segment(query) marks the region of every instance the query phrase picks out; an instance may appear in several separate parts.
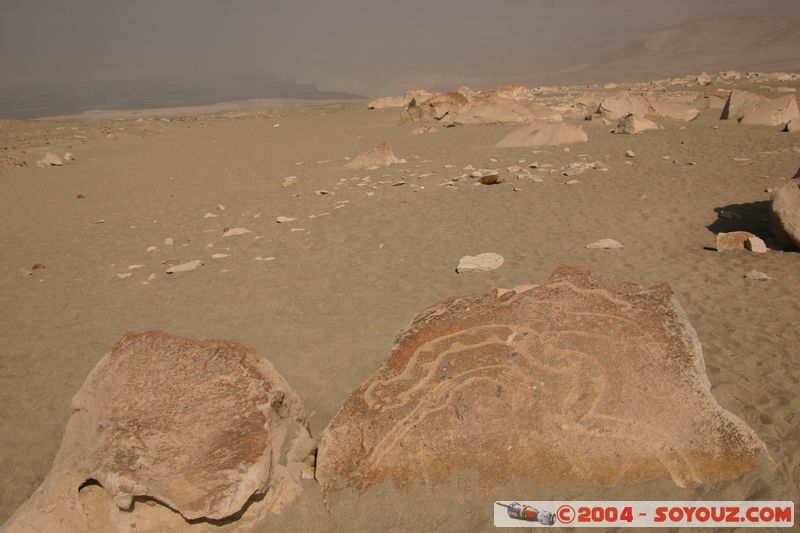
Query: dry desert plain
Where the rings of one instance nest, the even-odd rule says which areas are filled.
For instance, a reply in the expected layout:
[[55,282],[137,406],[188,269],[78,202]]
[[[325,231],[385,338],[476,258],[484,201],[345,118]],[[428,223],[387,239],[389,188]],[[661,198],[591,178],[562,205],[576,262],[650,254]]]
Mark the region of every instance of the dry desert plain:
[[[682,486],[664,478],[629,483],[582,484],[571,481],[541,483],[521,476],[487,488],[476,471],[497,458],[475,455],[476,469],[459,471],[450,482],[429,487],[422,478],[398,488],[388,479],[362,492],[343,490],[324,496],[315,479],[304,479],[298,500],[279,514],[266,513],[255,522],[194,523],[191,529],[280,531],[482,531],[491,529],[493,499],[623,499],[794,500],[800,498],[800,254],[775,246],[770,218],[770,193],[796,174],[800,157],[800,136],[772,126],[741,125],[700,104],[708,87],[693,77],[649,87],[651,97],[693,102],[701,112],[690,122],[650,116],[663,128],[638,134],[611,134],[617,122],[564,113],[566,123],[583,128],[589,141],[568,145],[502,148],[495,145],[521,124],[465,124],[445,128],[440,120],[427,119],[433,133],[414,134],[423,122],[402,122],[403,108],[368,109],[365,102],[225,110],[180,116],[162,111],[0,122],[2,196],[0,350],[0,472],[0,522],[7,520],[44,480],[58,451],[71,410],[70,401],[103,354],[125,333],[158,330],[194,339],[229,339],[250,347],[270,361],[303,403],[312,437],[318,438],[353,392],[383,365],[399,334],[418,313],[446,299],[546,281],[560,264],[585,266],[601,277],[648,286],[668,283],[697,333],[713,398],[763,440],[774,466],[761,464],[736,478]],[[531,99],[551,108],[649,88],[642,86],[546,88],[512,95],[518,103]],[[712,78],[716,90],[742,89],[774,99],[800,87],[797,77]],[[716,252],[716,233],[745,230],[763,239],[771,250]],[[402,162],[379,168],[346,169],[349,160],[385,142]],[[500,254],[504,264],[487,272],[456,273],[460,258],[483,253]],[[470,174],[479,169],[496,170],[501,182],[485,186]],[[542,425],[538,439],[564,439],[558,428]],[[63,159],[59,166],[36,166],[48,151]],[[167,274],[168,268],[193,261],[203,262],[194,270]],[[622,248],[586,248],[600,239],[615,239]],[[686,415],[675,409],[661,415],[673,422]],[[768,281],[744,278],[752,270],[766,273]],[[658,403],[644,393],[636,402]]]

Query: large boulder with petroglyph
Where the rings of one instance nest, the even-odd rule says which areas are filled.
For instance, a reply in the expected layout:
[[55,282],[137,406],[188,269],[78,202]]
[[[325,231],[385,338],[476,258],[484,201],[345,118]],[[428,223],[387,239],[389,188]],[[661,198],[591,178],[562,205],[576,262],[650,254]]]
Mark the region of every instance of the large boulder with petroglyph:
[[203,530],[220,521],[251,525],[269,511],[278,512],[300,495],[300,477],[313,477],[314,443],[309,434],[303,406],[282,377],[259,353],[231,341],[196,341],[156,331],[124,336],[96,365],[75,397],[63,441],[49,473],[40,486],[6,523],[7,532],[50,531],[161,531]]
[[631,484],[662,477],[680,486],[737,478],[759,465],[772,465],[763,442],[743,421],[721,407],[712,396],[697,335],[668,285],[645,287],[595,276],[587,269],[560,267],[546,283],[474,297],[451,298],[419,314],[401,335],[384,365],[353,392],[324,432],[319,445],[316,476],[326,491],[350,487],[360,491],[391,478],[400,486],[417,482],[435,487],[460,471],[478,471],[481,487],[490,488],[520,477],[542,484],[595,485]]

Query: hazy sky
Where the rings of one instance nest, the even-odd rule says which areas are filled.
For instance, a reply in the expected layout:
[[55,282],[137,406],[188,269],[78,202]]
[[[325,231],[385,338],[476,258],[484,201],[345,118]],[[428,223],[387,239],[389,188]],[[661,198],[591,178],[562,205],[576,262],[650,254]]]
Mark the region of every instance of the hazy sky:
[[563,58],[615,47],[641,34],[690,19],[716,16],[785,15],[800,16],[800,0],[291,0],[0,0],[0,86],[62,81],[157,78],[169,79],[210,78],[271,74],[287,79],[315,83],[323,88],[353,90],[367,94],[428,79],[462,81],[524,70],[546,70],[564,67]]

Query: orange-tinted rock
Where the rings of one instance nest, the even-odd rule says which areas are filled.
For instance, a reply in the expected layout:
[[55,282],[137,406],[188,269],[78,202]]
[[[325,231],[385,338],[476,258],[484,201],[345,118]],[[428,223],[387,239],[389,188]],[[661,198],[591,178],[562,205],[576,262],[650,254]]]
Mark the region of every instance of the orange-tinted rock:
[[748,239],[756,236],[751,233],[742,231],[734,231],[736,232],[720,233],[716,235],[716,248],[718,252],[730,251],[745,250]]
[[[98,531],[105,530],[170,531],[192,527],[188,520],[222,520],[241,512],[255,498],[249,510],[257,514],[268,509],[278,511],[300,494],[299,474],[311,468],[314,444],[309,435],[302,405],[283,379],[260,354],[231,341],[196,341],[156,331],[126,335],[96,364],[72,402],[72,411],[59,452],[44,482],[8,521],[9,531]],[[145,500],[156,501],[163,505],[146,505]]]
[[433,487],[459,471],[478,471],[482,487],[498,486],[518,477],[543,484],[626,485],[662,477],[682,486],[738,478],[762,460],[771,465],[764,443],[737,417],[720,407],[710,392],[699,341],[683,309],[666,285],[648,288],[593,276],[589,270],[561,266],[545,284],[479,296],[450,299],[419,314],[402,335],[384,365],[353,393],[323,433],[319,448],[316,476],[326,491],[350,487],[360,490],[393,478],[400,486],[416,482]]

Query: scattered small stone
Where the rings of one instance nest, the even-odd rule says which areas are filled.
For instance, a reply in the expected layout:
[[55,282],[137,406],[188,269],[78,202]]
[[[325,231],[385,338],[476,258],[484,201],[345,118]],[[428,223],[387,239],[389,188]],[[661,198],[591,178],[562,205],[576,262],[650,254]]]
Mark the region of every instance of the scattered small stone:
[[214,218],[218,217],[218,215],[210,212],[206,212],[208,213],[205,213],[203,218]]
[[35,263],[31,268],[32,271],[43,269],[45,269],[46,268],[44,264],[40,263]]
[[167,274],[186,272],[194,270],[198,268],[204,264],[201,260],[194,260],[188,262],[171,266],[166,270]]
[[636,155],[632,150],[627,150],[625,153],[625,157],[629,158],[633,158],[637,156]]
[[619,249],[624,248],[622,244],[615,240],[606,238],[596,241],[585,246],[585,248],[590,249]]
[[272,256],[266,257],[258,256],[254,258],[254,260],[263,262],[272,261],[276,258]]
[[157,247],[155,246],[149,246],[148,248],[147,246],[146,252],[153,252],[157,250]]
[[132,275],[132,273],[118,273],[116,274],[119,279],[123,279],[130,278]]
[[84,199],[85,197],[85,195],[81,193],[78,193],[76,196],[77,199]]
[[223,237],[237,236],[244,235],[250,233],[250,230],[242,227],[238,227],[236,228],[228,229],[223,233]]
[[146,267],[142,264],[132,264],[134,265],[129,265],[128,268],[129,270],[133,270]]
[[458,273],[485,272],[497,269],[504,263],[504,258],[498,254],[494,253],[483,253],[475,256],[466,256],[462,257],[456,269],[457,274]]
[[169,238],[165,238],[164,243],[164,245],[170,246],[174,244],[174,238],[170,237]]
[[292,186],[296,184],[297,180],[297,176],[289,176],[282,179],[282,187],[287,188]]
[[316,196],[331,195],[335,194],[331,192],[323,189],[324,190],[316,190],[315,193]]
[[225,258],[231,256],[228,254],[220,253],[216,253],[211,256],[213,260],[214,259],[220,259]]
[[101,224],[105,223],[105,220],[103,219],[98,219],[94,221],[93,220],[93,224]]
[[288,223],[296,220],[298,219],[290,217],[284,216],[278,216],[276,219],[276,223]]
[[748,272],[743,276],[747,279],[759,281],[767,281],[771,279],[768,275],[762,272],[756,270],[752,270]]
[[66,161],[72,161],[74,160],[74,156],[70,152],[66,152],[64,155],[63,159]]
[[575,179],[573,179],[566,181],[565,184],[570,185],[574,185],[579,183],[579,181]]
[[486,185],[490,185],[502,183],[504,180],[502,176],[496,174],[494,175],[484,175],[479,179],[479,183]]
[[63,164],[61,158],[51,152],[47,152],[43,159],[37,161],[37,166],[41,167],[58,166],[62,166]]

